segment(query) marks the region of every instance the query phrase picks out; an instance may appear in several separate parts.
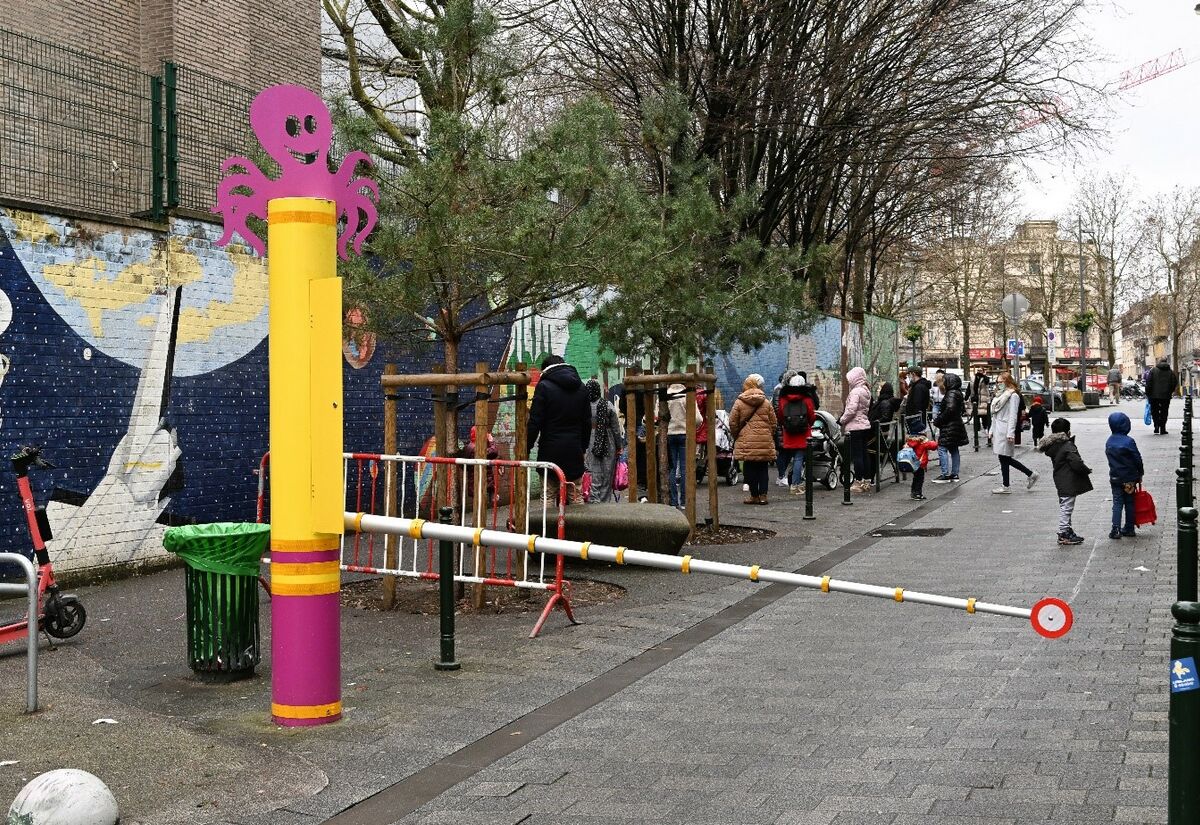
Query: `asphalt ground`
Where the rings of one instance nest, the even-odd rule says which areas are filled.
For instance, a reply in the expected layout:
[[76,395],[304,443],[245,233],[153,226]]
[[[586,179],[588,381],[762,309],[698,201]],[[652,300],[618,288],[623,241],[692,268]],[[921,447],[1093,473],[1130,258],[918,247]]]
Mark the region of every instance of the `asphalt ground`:
[[[0,800],[10,799],[28,778],[53,767],[82,767],[110,783],[127,823],[353,823],[890,823],[1165,822],[1168,609],[1174,593],[1173,479],[1179,423],[1163,438],[1134,423],[1163,521],[1131,540],[1110,542],[1103,445],[1108,407],[1069,416],[1101,490],[1080,498],[1074,526],[1089,542],[1065,550],[1054,543],[1057,507],[1045,457],[1031,453],[1024,460],[1046,475],[1033,491],[993,497],[995,461],[989,452],[965,452],[961,485],[926,485],[927,502],[911,502],[905,485],[891,485],[842,507],[840,491],[818,493],[816,521],[802,521],[803,501],[773,493],[770,507],[746,507],[739,490],[722,488],[722,521],[776,530],[766,542],[698,548],[695,556],[785,569],[1026,606],[1046,595],[1062,595],[1076,610],[1076,626],[1063,640],[1043,640],[1025,621],[873,599],[607,565],[571,566],[571,573],[620,584],[625,598],[581,611],[579,627],[554,616],[540,639],[526,639],[534,615],[510,611],[459,617],[459,672],[436,673],[437,617],[343,610],[345,720],[320,728],[282,729],[269,722],[269,616],[264,604],[264,661],[255,679],[220,687],[194,681],[184,659],[182,574],[174,571],[82,589],[90,624],[77,639],[42,651],[42,713],[22,716],[23,653],[16,644],[0,666],[0,762]],[[949,531],[940,536],[872,536],[881,527]]]

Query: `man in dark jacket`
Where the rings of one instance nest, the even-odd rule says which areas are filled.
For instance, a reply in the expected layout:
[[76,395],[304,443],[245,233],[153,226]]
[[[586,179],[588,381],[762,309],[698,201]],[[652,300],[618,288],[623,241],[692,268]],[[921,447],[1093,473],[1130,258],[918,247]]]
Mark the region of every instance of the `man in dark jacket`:
[[1084,462],[1070,433],[1070,421],[1064,418],[1057,418],[1051,425],[1051,435],[1043,440],[1036,449],[1045,453],[1052,461],[1054,481],[1060,504],[1058,543],[1064,546],[1080,544],[1085,540],[1076,534],[1071,523],[1076,497],[1094,489],[1089,477],[1092,471]]
[[925,432],[930,401],[930,382],[923,377],[919,368],[914,366],[909,368],[910,384],[903,405],[902,411],[906,432],[910,434],[917,434]]
[[1177,375],[1171,368],[1166,358],[1162,358],[1150,373],[1146,386],[1146,392],[1151,408],[1155,434],[1167,434],[1166,425],[1169,413],[1169,407],[1171,398],[1175,393],[1178,383]]
[[[1123,412],[1113,412],[1108,418],[1111,434],[1106,443],[1105,450],[1108,461],[1113,505],[1111,539],[1135,536],[1133,492],[1144,476],[1143,460],[1135,440],[1129,436],[1131,429],[1130,419]],[[1125,515],[1123,528],[1121,521],[1122,511]]]
[[963,417],[965,410],[965,401],[962,391],[962,382],[960,376],[948,372],[944,379],[944,396],[934,423],[938,430],[938,452],[941,474],[933,483],[946,483],[959,481],[960,457],[959,448],[967,444],[968,439]]
[[[584,454],[589,444],[591,432],[591,410],[587,392],[575,368],[555,354],[543,359],[539,381],[535,388],[528,419],[527,442],[531,451],[537,445],[538,460],[556,464],[562,471],[566,480],[572,484],[568,498],[572,502],[582,502],[582,477],[585,471]],[[557,475],[551,472],[545,475],[552,490],[556,490],[558,482]]]

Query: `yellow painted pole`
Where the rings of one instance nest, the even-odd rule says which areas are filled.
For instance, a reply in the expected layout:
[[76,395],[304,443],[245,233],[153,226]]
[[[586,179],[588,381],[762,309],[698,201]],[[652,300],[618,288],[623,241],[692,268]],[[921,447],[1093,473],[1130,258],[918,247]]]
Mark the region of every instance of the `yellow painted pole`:
[[336,224],[334,203],[323,198],[277,198],[268,203],[269,280],[271,505],[272,717],[277,724],[295,726],[322,724],[340,719],[340,539],[343,517],[341,325],[342,317],[341,283],[336,274]]

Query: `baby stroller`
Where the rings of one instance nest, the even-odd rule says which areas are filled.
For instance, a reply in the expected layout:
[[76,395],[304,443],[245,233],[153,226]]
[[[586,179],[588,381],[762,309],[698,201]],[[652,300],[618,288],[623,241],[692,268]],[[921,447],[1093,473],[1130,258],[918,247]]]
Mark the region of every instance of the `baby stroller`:
[[813,422],[809,439],[813,461],[813,477],[829,490],[836,489],[840,483],[842,460],[841,455],[843,436],[841,429],[834,416],[824,410],[818,410]]
[[[716,466],[718,475],[724,476],[727,485],[732,486],[740,483],[743,478],[738,464],[733,458],[734,441],[729,425],[729,413],[722,409],[717,409],[715,415],[715,432]],[[698,444],[697,449],[697,481],[703,481],[707,470],[707,454],[708,444]]]
[[733,458],[734,440],[729,423],[729,415],[727,411],[719,408],[716,412],[715,436],[716,440],[716,463],[718,474],[723,475],[727,485],[733,486],[742,482],[742,475],[739,465]]

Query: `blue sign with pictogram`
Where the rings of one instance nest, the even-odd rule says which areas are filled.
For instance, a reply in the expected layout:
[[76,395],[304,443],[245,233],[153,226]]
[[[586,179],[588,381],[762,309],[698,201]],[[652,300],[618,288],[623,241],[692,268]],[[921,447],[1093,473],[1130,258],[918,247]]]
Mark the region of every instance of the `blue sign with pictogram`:
[[1192,691],[1200,689],[1200,682],[1197,678],[1195,662],[1192,656],[1179,659],[1172,660],[1170,669],[1171,691],[1173,693]]

